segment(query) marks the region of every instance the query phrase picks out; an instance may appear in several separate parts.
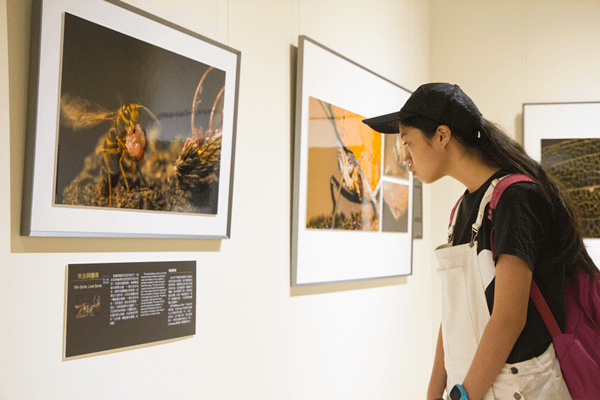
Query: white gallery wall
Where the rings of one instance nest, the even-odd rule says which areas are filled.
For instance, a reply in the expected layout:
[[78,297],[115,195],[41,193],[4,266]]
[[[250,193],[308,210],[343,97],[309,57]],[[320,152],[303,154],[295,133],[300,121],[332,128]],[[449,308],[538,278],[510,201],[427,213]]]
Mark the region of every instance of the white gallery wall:
[[[0,0],[0,141],[4,149],[0,163],[0,399],[343,399],[424,399],[440,316],[439,281],[431,251],[445,239],[447,214],[463,188],[446,178],[424,188],[424,238],[414,242],[413,275],[408,277],[290,289],[289,280],[293,105],[293,50],[299,34],[306,35],[412,91],[426,81],[447,81],[458,84],[471,96],[487,118],[502,124],[517,140],[522,140],[521,115],[523,102],[600,101],[600,3],[596,0],[380,0],[376,1],[342,0],[127,0],[130,4],[241,51],[242,55],[231,240],[168,240],[28,238],[19,236],[25,133],[28,55],[31,0]],[[197,260],[197,332],[194,338],[71,361],[62,361],[66,264],[72,263],[180,260]]]
[[[291,228],[294,67],[293,51],[302,33],[410,90],[429,78],[429,3],[421,0],[386,1],[222,0],[128,0],[133,5],[242,52],[231,240],[176,240],[27,238],[19,236],[25,134],[27,81],[31,0],[0,0],[0,138],[5,148],[0,175],[0,327],[1,331],[0,372],[0,399],[298,399],[391,399],[424,397],[432,356],[431,262],[426,238],[415,243],[414,275],[408,277],[290,289],[290,232]],[[197,310],[196,336],[164,344],[67,361],[62,361],[66,265],[72,263],[146,261],[197,260]]]

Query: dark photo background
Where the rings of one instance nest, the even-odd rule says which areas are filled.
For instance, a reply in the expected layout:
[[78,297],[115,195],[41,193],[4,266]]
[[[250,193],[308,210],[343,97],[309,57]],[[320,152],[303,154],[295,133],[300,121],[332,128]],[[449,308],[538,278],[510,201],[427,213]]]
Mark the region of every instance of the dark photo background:
[[[191,111],[195,92],[201,78],[210,66],[72,15],[64,13],[64,34],[62,56],[61,96],[67,94],[98,105],[106,111],[114,112],[124,105],[132,103],[142,105],[147,108],[160,120],[161,130],[157,138],[147,131],[147,140],[155,139],[166,142],[191,137]],[[75,131],[61,124],[58,131],[58,154],[55,195],[55,203],[61,203],[63,190],[82,170],[85,157],[94,152],[98,143],[107,133],[113,121],[104,121],[96,126]],[[214,100],[225,83],[225,72],[214,68],[203,83],[202,101],[195,117],[195,126],[208,130],[208,121]],[[146,113],[142,110],[139,118],[146,118],[145,122],[150,124]]]

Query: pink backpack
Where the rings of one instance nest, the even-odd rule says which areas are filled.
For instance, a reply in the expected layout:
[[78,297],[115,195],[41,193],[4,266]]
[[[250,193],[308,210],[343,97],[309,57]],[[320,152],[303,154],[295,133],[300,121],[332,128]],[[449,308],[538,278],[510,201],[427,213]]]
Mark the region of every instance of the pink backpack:
[[[532,280],[530,296],[543,319],[545,324],[552,336],[563,375],[573,400],[600,400],[600,280],[595,280],[583,271],[579,270],[575,280],[566,284],[566,325],[563,333],[560,329],[536,283]],[[490,204],[490,213],[488,217],[491,221],[491,214],[504,190],[513,183],[524,181],[536,182],[532,179],[522,174],[512,174],[499,181],[494,189]]]

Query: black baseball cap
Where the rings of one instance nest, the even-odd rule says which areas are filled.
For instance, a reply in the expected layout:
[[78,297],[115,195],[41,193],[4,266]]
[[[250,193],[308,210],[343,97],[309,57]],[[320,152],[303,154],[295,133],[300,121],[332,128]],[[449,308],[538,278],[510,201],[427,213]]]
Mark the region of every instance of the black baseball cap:
[[461,90],[459,86],[447,83],[429,83],[421,86],[410,96],[400,111],[363,120],[363,122],[376,131],[382,133],[399,133],[399,122],[418,115],[426,117],[440,123],[463,131],[467,133],[481,131],[481,124],[482,114],[470,98]]

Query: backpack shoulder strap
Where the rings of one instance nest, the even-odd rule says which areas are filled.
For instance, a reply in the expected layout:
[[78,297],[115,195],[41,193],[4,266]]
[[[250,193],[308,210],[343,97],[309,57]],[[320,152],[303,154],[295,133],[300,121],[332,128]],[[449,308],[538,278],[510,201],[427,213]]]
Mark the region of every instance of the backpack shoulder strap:
[[[489,204],[489,209],[488,218],[491,222],[492,218],[492,214],[496,207],[503,192],[510,186],[515,183],[520,182],[536,182],[533,179],[523,174],[513,174],[502,177],[498,180],[493,189],[492,195]],[[493,238],[494,228],[492,227],[490,238],[491,249],[494,260],[495,258],[495,251],[493,243]]]
[[491,221],[491,211],[495,209],[502,194],[509,186],[515,183],[520,182],[536,182],[533,179],[523,174],[512,174],[502,178],[495,186],[493,192],[490,202],[490,213],[488,217]]
[[[550,333],[553,338],[562,333],[560,328],[549,307],[535,281],[532,279],[530,292],[530,296]],[[508,187],[517,182],[535,182],[535,180],[523,174],[511,174],[501,179],[494,188],[490,203],[490,211],[487,218],[492,219],[492,213],[495,209],[502,194]],[[493,253],[493,227],[492,229],[490,240]]]
[[549,307],[536,283],[532,278],[530,292],[530,297],[543,320],[545,325],[553,338],[563,333],[562,332],[558,324]]
[[[492,184],[494,185],[492,194],[489,203],[490,205],[488,217],[491,221],[492,216],[492,212],[496,207],[500,197],[506,188],[507,188],[514,183],[524,181],[535,182],[533,179],[523,174],[512,174],[496,180]],[[448,230],[448,242],[451,243],[453,238],[453,229],[456,218],[457,210],[464,196],[461,196],[456,203],[451,212]],[[482,208],[484,204],[482,199],[482,205],[479,207]],[[477,223],[482,222],[479,218]],[[493,253],[493,246],[492,251]]]

